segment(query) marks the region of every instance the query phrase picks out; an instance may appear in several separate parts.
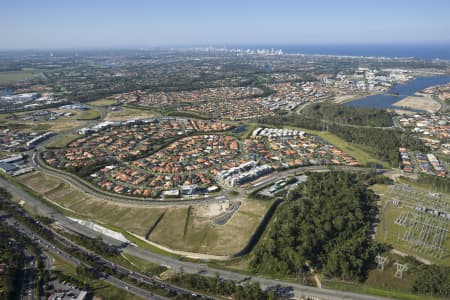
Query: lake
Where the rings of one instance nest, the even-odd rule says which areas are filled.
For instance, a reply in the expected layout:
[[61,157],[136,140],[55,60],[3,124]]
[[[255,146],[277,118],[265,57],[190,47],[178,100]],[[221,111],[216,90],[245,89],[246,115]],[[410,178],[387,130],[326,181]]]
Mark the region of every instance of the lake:
[[358,99],[345,103],[345,105],[356,107],[364,107],[384,109],[391,107],[394,103],[399,101],[404,98],[414,95],[415,93],[432,86],[440,85],[450,83],[450,76],[431,76],[429,77],[419,77],[412,80],[404,84],[398,84],[391,89],[386,92],[387,93],[370,96],[364,98]]

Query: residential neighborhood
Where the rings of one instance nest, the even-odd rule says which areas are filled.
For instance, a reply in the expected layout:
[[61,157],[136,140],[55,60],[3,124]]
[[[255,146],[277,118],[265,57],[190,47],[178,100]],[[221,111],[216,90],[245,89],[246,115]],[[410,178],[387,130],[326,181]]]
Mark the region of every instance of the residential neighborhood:
[[[127,121],[107,122],[100,123],[91,128],[80,129],[80,138],[70,143],[66,149],[55,149],[44,152],[42,157],[48,166],[79,174],[100,188],[110,192],[148,198],[169,197],[207,193],[219,190],[220,186],[238,186],[252,181],[270,173],[303,166],[316,165],[338,165],[359,166],[356,160],[318,137],[295,130],[270,128],[256,128],[249,137],[242,140],[226,133],[232,126],[219,122],[170,117],[160,119],[135,119]],[[83,170],[92,170],[87,174]]]

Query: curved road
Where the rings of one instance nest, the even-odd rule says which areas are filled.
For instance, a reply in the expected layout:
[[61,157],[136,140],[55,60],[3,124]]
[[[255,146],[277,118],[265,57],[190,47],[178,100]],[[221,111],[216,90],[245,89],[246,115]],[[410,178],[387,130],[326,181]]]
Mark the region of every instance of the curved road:
[[[227,190],[225,189],[219,194],[212,196],[206,194],[193,199],[186,200],[182,198],[174,199],[163,199],[159,200],[143,198],[141,199],[126,195],[121,195],[99,190],[85,183],[75,175],[64,171],[55,169],[46,165],[40,158],[38,153],[34,153],[31,160],[35,169],[44,173],[63,180],[88,194],[91,194],[99,198],[117,202],[146,206],[196,205],[210,203],[221,202],[227,199]],[[323,171],[332,168],[337,170],[356,171],[365,171],[372,170],[369,168],[344,166],[322,165],[316,166],[306,166],[273,173],[249,184],[247,188],[239,187],[234,188],[246,193],[250,193],[264,184],[264,185],[283,177],[291,176],[295,174],[310,171]],[[376,171],[386,171],[380,169]]]

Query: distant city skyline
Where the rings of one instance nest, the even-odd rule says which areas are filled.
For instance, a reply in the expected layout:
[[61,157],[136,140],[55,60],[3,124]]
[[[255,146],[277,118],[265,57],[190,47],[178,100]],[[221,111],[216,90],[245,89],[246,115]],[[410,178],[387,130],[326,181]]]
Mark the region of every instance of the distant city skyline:
[[445,0],[413,1],[357,1],[353,0],[333,1],[235,1],[208,1],[204,0],[180,1],[173,0],[161,1],[131,1],[102,0],[92,1],[17,0],[2,3],[0,13],[0,49],[31,49],[140,47],[214,45],[222,46],[260,44],[268,45],[287,44],[429,44],[450,44],[450,2]]

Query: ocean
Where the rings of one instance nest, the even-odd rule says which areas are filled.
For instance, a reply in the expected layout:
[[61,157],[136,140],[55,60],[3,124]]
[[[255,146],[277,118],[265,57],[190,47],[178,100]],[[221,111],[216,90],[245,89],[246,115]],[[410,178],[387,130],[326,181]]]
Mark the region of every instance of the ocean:
[[256,49],[280,49],[286,53],[295,54],[299,53],[304,54],[316,54],[331,55],[354,56],[377,57],[411,57],[423,59],[437,59],[450,60],[450,42],[446,44],[379,44],[367,45],[360,44],[324,45],[293,45],[295,44],[287,45],[277,44],[271,45],[255,45],[249,45],[245,46],[239,45],[232,46],[232,47]]

